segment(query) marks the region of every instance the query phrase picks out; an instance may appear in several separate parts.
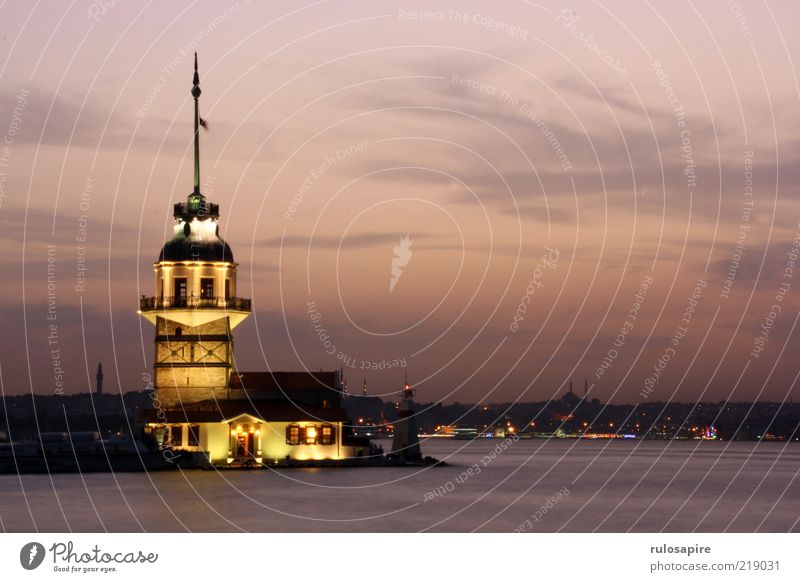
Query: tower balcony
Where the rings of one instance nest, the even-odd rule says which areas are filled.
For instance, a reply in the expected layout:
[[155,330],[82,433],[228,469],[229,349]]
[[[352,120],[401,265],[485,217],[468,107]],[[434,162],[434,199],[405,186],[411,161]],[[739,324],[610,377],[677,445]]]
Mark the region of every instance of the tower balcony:
[[138,313],[154,324],[158,316],[175,321],[188,326],[196,326],[229,316],[232,329],[251,313],[251,300],[237,297],[220,297],[198,296],[154,297],[141,296]]
[[251,300],[249,299],[234,297],[219,297],[197,296],[166,297],[153,297],[141,296],[140,301],[140,312],[164,309],[225,309],[235,311],[240,311],[251,312]]
[[218,204],[210,203],[205,202],[204,198],[192,199],[188,202],[175,203],[173,217],[189,221],[193,218],[197,217],[202,218],[219,218],[219,208]]

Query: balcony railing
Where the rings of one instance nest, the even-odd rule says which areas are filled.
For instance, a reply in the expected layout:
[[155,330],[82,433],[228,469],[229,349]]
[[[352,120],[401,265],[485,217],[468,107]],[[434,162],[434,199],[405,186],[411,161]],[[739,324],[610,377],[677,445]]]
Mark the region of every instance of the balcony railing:
[[140,311],[150,311],[164,309],[224,309],[234,311],[251,311],[251,299],[232,297],[179,296],[177,297],[150,297],[142,296],[140,299]]
[[186,202],[174,203],[174,217],[186,219],[192,217],[204,217],[219,218],[219,208],[218,204],[204,202],[200,202],[195,204]]

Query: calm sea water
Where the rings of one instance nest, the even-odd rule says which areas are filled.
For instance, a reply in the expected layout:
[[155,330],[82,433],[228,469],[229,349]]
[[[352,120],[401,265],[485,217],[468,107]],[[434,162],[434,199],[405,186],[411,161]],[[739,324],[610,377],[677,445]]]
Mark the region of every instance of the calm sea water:
[[518,528],[539,532],[566,531],[800,531],[800,445],[776,443],[554,441],[517,441],[492,459],[490,455],[499,441],[466,442],[438,440],[424,443],[423,452],[449,462],[450,467],[396,468],[301,469],[274,471],[201,471],[157,473],[30,475],[0,475],[0,523],[5,531],[333,531],[512,531]]

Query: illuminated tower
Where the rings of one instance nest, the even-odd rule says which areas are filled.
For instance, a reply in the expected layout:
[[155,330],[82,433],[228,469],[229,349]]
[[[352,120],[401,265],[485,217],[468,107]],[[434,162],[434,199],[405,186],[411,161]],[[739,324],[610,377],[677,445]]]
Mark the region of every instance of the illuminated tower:
[[411,461],[418,461],[422,458],[413,406],[414,406],[413,399],[414,391],[409,385],[406,371],[406,377],[399,404],[398,405],[398,419],[395,425],[392,450],[392,454],[400,458]]
[[199,146],[199,127],[205,123],[199,116],[199,78],[195,53],[192,95],[194,100],[194,188],[187,201],[174,204],[174,231],[172,239],[166,242],[155,265],[156,297],[141,297],[139,313],[156,326],[155,347],[154,384],[160,403],[167,408],[210,399],[223,399],[228,396],[233,360],[233,343],[232,330],[250,314],[250,300],[236,297],[236,265],[229,245],[219,237],[219,206],[208,202],[200,191]]

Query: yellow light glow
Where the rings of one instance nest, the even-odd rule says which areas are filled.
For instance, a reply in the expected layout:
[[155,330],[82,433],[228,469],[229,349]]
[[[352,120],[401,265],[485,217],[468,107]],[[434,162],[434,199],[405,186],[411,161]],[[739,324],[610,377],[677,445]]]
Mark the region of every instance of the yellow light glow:
[[316,438],[316,431],[315,427],[311,426],[308,426],[306,430],[306,434],[308,438]]
[[236,432],[242,432],[242,425],[237,425],[235,429]]

